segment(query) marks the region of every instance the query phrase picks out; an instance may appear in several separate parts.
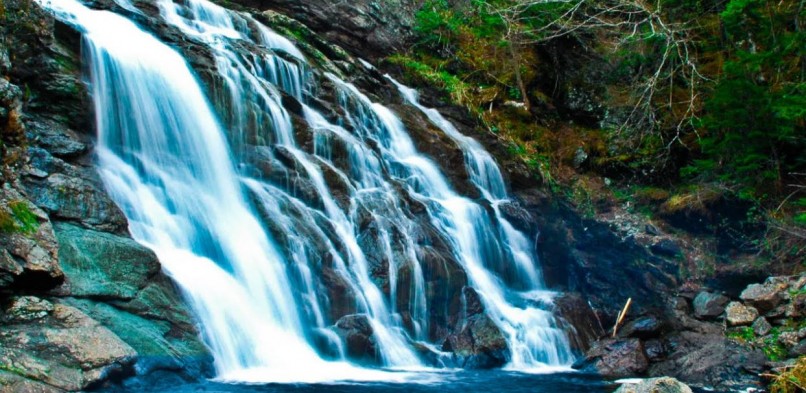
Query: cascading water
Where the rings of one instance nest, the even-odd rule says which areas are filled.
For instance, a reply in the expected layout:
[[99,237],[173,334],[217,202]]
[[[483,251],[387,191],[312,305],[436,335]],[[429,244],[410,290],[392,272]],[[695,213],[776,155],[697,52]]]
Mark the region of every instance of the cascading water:
[[[435,163],[419,153],[398,116],[335,75],[327,74],[321,81],[334,85],[343,117],[336,122],[307,104],[316,83],[302,53],[291,43],[246,14],[233,12],[204,0],[158,0],[161,18],[212,53],[220,89],[214,94],[218,115],[182,56],[128,20],[111,12],[91,10],[74,0],[42,0],[42,5],[82,32],[96,112],[99,168],[108,190],[128,218],[133,237],[156,251],[167,273],[180,285],[201,322],[204,338],[212,350],[219,377],[232,380],[289,381],[390,378],[362,371],[344,362],[348,354],[336,320],[349,314],[365,319],[373,335],[378,364],[390,368],[422,367],[422,349],[436,333],[426,279],[434,275],[422,263],[423,237],[432,230],[443,240],[481,297],[490,317],[503,333],[513,356],[509,366],[520,369],[567,364],[573,359],[562,331],[554,326],[551,314],[538,305],[543,288],[530,241],[504,218],[498,206],[507,202],[506,188],[497,165],[477,142],[463,135],[436,111],[419,105],[414,91],[396,83],[403,96],[463,149],[468,173],[490,208],[457,194]],[[299,113],[311,132],[303,144],[284,102],[289,97],[299,103]],[[322,294],[324,276],[344,289],[342,294]],[[409,209],[407,198],[425,206],[427,217],[419,220]],[[127,0],[119,0],[121,8],[143,14]]]

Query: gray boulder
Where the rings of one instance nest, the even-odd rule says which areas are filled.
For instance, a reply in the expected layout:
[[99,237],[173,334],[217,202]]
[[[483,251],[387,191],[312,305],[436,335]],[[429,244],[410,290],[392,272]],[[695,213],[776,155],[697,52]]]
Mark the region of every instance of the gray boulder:
[[696,296],[693,302],[694,313],[697,318],[703,319],[714,318],[720,316],[724,312],[725,308],[729,301],[728,298],[720,294],[712,293],[703,291]]
[[782,302],[788,288],[788,280],[772,277],[762,284],[751,284],[739,295],[743,301],[752,305],[762,312],[766,312],[772,310]]
[[692,389],[690,387],[674,378],[666,377],[661,377],[659,378],[646,379],[634,384],[630,383],[624,384],[614,393],[692,393]]

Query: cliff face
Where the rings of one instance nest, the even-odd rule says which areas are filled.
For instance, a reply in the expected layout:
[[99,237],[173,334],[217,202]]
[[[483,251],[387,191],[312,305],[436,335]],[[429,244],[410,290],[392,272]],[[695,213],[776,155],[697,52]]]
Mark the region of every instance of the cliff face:
[[168,370],[194,376],[207,375],[210,358],[174,285],[160,272],[160,265],[154,253],[130,239],[125,218],[106,193],[93,164],[93,112],[81,77],[78,34],[57,24],[37,6],[27,1],[4,2],[3,31],[0,41],[0,123],[3,133],[3,187],[0,193],[0,346],[0,391],[54,391],[87,389],[104,381]]

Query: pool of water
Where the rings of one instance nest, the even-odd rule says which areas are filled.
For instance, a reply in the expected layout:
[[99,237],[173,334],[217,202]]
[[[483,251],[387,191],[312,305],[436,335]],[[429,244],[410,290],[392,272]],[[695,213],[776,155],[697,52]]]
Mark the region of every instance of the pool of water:
[[208,381],[197,383],[188,383],[177,378],[167,377],[149,381],[130,382],[127,386],[116,387],[103,390],[107,392],[124,393],[157,392],[177,392],[181,393],[200,392],[221,393],[272,392],[317,393],[321,392],[336,393],[347,392],[380,393],[408,392],[415,393],[468,393],[472,392],[533,393],[584,393],[613,392],[619,386],[612,382],[603,380],[598,376],[576,373],[531,374],[497,370],[493,371],[457,371],[402,373],[389,373],[394,382],[356,382],[346,381],[311,384],[237,384]]

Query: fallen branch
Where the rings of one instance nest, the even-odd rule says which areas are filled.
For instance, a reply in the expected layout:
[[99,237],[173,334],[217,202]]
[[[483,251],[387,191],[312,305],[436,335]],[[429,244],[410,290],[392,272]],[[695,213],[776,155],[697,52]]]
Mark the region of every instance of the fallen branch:
[[619,314],[616,322],[613,328],[613,332],[612,337],[615,338],[617,334],[617,331],[619,326],[623,321],[628,311],[632,301],[632,298],[629,298],[626,303],[623,309]]

